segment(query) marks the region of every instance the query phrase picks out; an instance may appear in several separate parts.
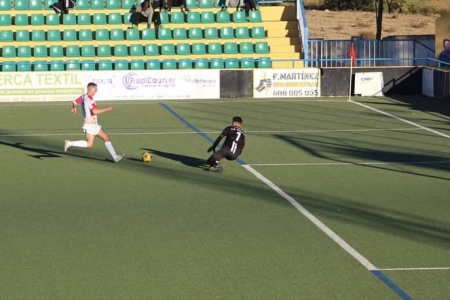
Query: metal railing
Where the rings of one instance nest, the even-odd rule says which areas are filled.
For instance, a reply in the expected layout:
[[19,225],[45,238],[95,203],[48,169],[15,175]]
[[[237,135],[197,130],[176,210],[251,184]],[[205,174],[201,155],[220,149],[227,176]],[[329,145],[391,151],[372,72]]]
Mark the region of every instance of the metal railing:
[[309,55],[309,30],[305,12],[304,0],[296,0],[297,2],[296,4],[298,25],[299,27],[300,39],[302,42],[303,53],[305,61],[305,67],[308,67]]

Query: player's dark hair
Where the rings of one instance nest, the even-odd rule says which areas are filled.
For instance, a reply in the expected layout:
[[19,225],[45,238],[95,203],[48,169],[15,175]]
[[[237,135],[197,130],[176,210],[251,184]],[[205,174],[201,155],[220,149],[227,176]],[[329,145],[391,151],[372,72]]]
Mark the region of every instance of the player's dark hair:
[[232,118],[233,122],[236,122],[242,124],[242,118],[237,116],[236,116]]
[[94,87],[98,86],[97,85],[96,83],[90,82],[89,84],[88,82],[87,88]]

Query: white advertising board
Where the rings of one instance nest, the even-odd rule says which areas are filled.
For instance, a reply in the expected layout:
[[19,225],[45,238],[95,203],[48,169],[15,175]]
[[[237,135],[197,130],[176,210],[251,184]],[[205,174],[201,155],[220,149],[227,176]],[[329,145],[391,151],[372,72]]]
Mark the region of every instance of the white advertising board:
[[98,84],[98,92],[95,100],[136,100],[169,99],[220,99],[220,70],[178,70],[174,71],[154,70],[137,70],[135,71],[73,71],[59,72],[26,72],[0,73],[0,101],[16,102],[21,101],[71,101],[85,92],[85,88],[90,81]]
[[300,69],[255,69],[253,72],[253,92],[254,98],[286,98],[309,97],[320,97],[320,69],[314,68],[304,68]]
[[354,94],[364,96],[383,96],[383,90],[384,86],[383,73],[381,72],[368,72],[364,73],[355,73],[355,83]]

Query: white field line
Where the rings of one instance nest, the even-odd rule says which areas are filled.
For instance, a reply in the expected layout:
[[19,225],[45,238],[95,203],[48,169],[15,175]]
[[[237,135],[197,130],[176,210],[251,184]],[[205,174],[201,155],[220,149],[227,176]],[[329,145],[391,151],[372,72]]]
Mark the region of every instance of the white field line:
[[416,268],[381,268],[377,270],[384,271],[426,271],[445,270],[450,270],[450,267],[420,267]]
[[335,242],[360,263],[369,271],[378,270],[372,263],[359,253],[345,241],[334,232],[306,209],[293,198],[271,181],[254,169],[249,165],[242,165],[244,168],[272,189],[278,194],[286,200],[292,205],[303,215]]
[[[249,133],[260,134],[275,133],[316,133],[339,132],[372,132],[395,131],[413,131],[424,130],[419,128],[395,128],[391,129],[376,128],[372,129],[354,129],[332,130],[286,130],[282,131],[270,130],[249,130],[244,132]],[[111,135],[172,135],[193,134],[198,133],[191,131],[183,131],[179,132],[119,132],[107,132]],[[45,136],[66,136],[85,135],[82,133],[25,133],[21,134],[0,134],[0,137],[22,137]],[[210,134],[220,134],[219,131],[206,131],[203,133]]]
[[362,103],[356,102],[352,100],[348,100],[349,102],[363,107],[374,111],[384,115],[395,119],[408,124],[416,127],[433,133],[442,137],[444,137],[450,139],[450,135],[445,134],[427,127],[405,119],[389,113],[383,111],[364,104]]
[[347,162],[341,162],[319,163],[281,163],[251,164],[248,165],[252,166],[256,166],[260,167],[269,166],[342,166],[351,165],[349,166],[368,165],[398,165],[421,164],[449,164],[450,161],[412,161],[408,162],[407,160],[403,162],[353,162],[355,163],[350,162],[346,163]]

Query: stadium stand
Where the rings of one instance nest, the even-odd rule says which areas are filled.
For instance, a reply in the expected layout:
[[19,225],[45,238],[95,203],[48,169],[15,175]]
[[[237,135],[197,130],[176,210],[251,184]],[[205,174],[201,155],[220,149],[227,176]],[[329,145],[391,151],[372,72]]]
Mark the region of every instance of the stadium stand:
[[130,8],[137,4],[134,0],[78,0],[75,9],[68,14],[58,15],[51,8],[52,0],[0,0],[0,53],[1,71],[92,70],[158,69],[221,68],[255,68],[292,67],[292,60],[299,60],[301,53],[297,22],[295,18],[295,7],[261,7],[256,11],[251,11],[248,17],[241,11],[223,11],[213,6],[211,0],[187,1],[187,5],[191,10],[187,15],[174,11],[170,14],[161,13],[162,25],[158,28],[148,28],[144,23],[137,28],[131,28],[130,19]]

